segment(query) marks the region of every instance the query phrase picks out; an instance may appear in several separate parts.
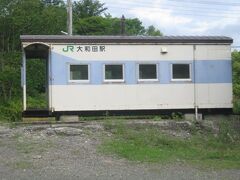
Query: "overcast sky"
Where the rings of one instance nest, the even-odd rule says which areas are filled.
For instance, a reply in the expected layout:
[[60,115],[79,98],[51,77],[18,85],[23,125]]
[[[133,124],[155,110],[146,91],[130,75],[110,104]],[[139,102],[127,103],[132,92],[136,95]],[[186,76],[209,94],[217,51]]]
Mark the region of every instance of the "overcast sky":
[[108,11],[112,16],[117,17],[121,17],[122,14],[124,14],[126,18],[133,18],[137,17],[142,21],[145,26],[153,25],[163,32],[164,35],[223,35],[231,37],[234,39],[234,46],[240,46],[240,38],[239,34],[240,28],[240,0],[171,0],[130,0],[126,1],[112,0],[99,0],[104,3],[107,8],[108,6]]

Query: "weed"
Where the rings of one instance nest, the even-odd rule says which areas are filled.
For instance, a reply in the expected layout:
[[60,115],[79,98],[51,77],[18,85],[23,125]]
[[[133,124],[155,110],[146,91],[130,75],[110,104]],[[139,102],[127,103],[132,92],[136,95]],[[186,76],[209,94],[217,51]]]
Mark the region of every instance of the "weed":
[[72,155],[77,156],[81,155],[82,153],[83,152],[79,149],[74,149],[76,150],[72,150],[71,153]]
[[46,98],[47,100],[46,93],[39,94],[41,93],[37,93],[33,96],[32,94],[32,96],[28,96],[27,99],[27,103],[29,108],[45,108],[47,107],[47,103]]
[[219,129],[218,140],[224,143],[229,143],[239,142],[240,144],[240,121],[239,119],[234,120],[230,119],[231,120],[221,120],[219,123]]
[[105,117],[108,118],[110,115],[109,111],[106,111],[105,113]]
[[180,112],[173,112],[171,115],[171,119],[178,120],[184,119],[183,118],[183,114]]
[[14,163],[13,166],[14,168],[19,169],[28,169],[32,168],[33,164],[31,162],[27,161],[18,161]]
[[162,120],[162,117],[160,116],[154,116],[153,121],[158,121]]
[[36,153],[41,153],[45,152],[48,148],[52,147],[53,144],[49,141],[38,143],[40,142],[35,141],[25,140],[26,141],[20,140],[22,141],[18,140],[16,144],[16,149],[19,153],[28,154],[35,152],[34,153],[38,152]]
[[20,121],[21,119],[22,103],[20,99],[15,99],[13,100],[8,102],[2,103],[0,105],[0,121],[11,122]]
[[240,114],[240,99],[236,98],[233,100],[233,112],[236,114]]
[[[113,135],[111,139],[106,139],[101,148],[101,150],[106,153],[114,153],[122,157],[126,158],[130,160],[148,162],[171,162],[177,159],[191,163],[195,163],[208,166],[227,168],[240,168],[240,144],[236,141],[230,141],[221,137],[229,133],[222,128],[222,136],[221,134],[217,137],[211,134],[199,134],[197,133],[188,139],[182,139],[165,135],[157,128],[152,126],[136,126],[132,127],[123,123],[119,124],[109,122],[104,125],[106,130],[111,131]],[[227,126],[223,126],[227,129],[230,128]],[[198,131],[195,128],[194,131]]]

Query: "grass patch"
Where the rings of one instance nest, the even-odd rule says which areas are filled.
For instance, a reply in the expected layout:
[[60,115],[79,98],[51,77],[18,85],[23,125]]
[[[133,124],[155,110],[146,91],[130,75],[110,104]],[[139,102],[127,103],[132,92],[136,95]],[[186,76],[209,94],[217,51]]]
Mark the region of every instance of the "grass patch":
[[76,150],[72,150],[71,153],[71,154],[75,156],[78,156],[83,153],[82,152],[80,149],[74,149]]
[[13,169],[18,169],[22,170],[26,169],[24,170],[28,169],[32,169],[34,168],[33,163],[27,160],[17,160],[13,162],[3,162],[5,165]]
[[12,168],[19,169],[29,169],[33,167],[33,164],[31,162],[27,161],[19,161],[15,162],[12,166],[14,167]]
[[42,153],[46,152],[48,148],[52,147],[52,144],[48,142],[43,143],[35,142],[26,142],[22,143],[19,143],[17,144],[17,148],[16,148],[18,152],[26,154],[35,153]]
[[117,116],[107,115],[105,116],[80,116],[79,119],[81,121],[86,121],[101,120],[106,120],[104,121],[111,120],[109,121],[116,120],[122,120],[137,119],[151,119],[156,116],[145,115],[144,117],[143,115],[137,116],[131,115],[133,116],[122,116],[124,115]]
[[32,109],[30,108],[36,109],[47,108],[47,94],[45,93],[41,93],[43,94],[36,94],[33,96],[28,96],[27,98],[27,102],[28,108]]
[[114,120],[114,121],[118,120],[122,120],[139,119],[150,120],[159,121],[168,119],[181,120],[183,119],[183,114],[179,112],[175,112],[170,115],[124,115],[118,115],[120,116],[114,115],[109,115],[108,111],[107,113],[106,111],[106,115],[100,116],[79,116],[79,120],[82,121],[88,121],[99,120],[103,120],[107,121],[107,120],[111,121]]
[[209,133],[203,134],[195,133],[190,139],[183,139],[170,136],[162,133],[158,128],[142,125],[129,126],[120,122],[112,124],[108,121],[105,125],[105,129],[113,134],[111,138],[105,140],[100,149],[106,153],[113,153],[133,161],[150,162],[158,162],[162,163],[171,162],[178,160],[203,166],[219,168],[240,168],[240,153],[239,134],[232,133],[228,137],[229,131],[226,130],[230,127],[225,124],[221,126],[219,135],[216,137]]
[[39,153],[37,154],[46,152],[49,148],[53,147],[53,144],[49,141],[45,140],[47,141],[30,140],[22,140],[24,139],[20,136],[21,137],[16,136],[15,139],[17,139],[16,144],[16,149],[19,153],[24,154]]
[[1,102],[1,99],[0,102],[0,121],[5,123],[8,122],[13,122],[20,121],[21,119],[22,103],[21,99],[13,99],[13,100],[6,102]]
[[[233,112],[236,114],[240,114],[240,98],[236,98],[236,96],[233,101]],[[239,85],[239,87],[240,87],[240,86]]]

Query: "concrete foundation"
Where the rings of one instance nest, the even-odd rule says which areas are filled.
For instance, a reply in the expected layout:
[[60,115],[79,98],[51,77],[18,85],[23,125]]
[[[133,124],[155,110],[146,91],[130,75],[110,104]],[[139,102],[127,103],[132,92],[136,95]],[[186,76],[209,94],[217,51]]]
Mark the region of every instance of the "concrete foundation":
[[[184,114],[184,120],[191,121],[195,121],[196,119],[195,118],[195,114],[191,113],[186,113],[188,114]],[[198,115],[198,120],[202,120],[203,118],[202,114],[200,112]]]
[[59,120],[61,121],[59,122],[78,122],[79,120],[79,116],[75,115],[61,115]]

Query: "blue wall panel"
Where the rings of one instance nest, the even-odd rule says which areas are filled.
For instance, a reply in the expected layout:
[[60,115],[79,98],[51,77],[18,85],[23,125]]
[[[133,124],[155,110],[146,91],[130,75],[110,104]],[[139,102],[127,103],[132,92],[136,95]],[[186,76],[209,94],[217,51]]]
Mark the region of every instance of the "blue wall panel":
[[202,61],[197,61],[195,62],[196,70],[196,83],[231,83],[232,81],[232,66],[231,61],[227,60],[221,60],[215,61],[217,60],[204,60]]
[[102,83],[103,75],[102,71],[103,71],[102,63],[100,62],[96,62],[94,63],[90,63],[89,62],[91,71],[90,74],[91,72],[90,80],[91,84],[100,84]]
[[[53,85],[64,85],[68,84],[68,63],[73,63],[71,64],[78,63],[89,64],[91,72],[90,77],[90,83],[93,84],[98,85],[103,83],[103,65],[106,63],[112,63],[108,61],[87,61],[82,62],[59,54],[52,52],[52,67]],[[227,60],[199,60],[195,62],[196,75],[195,82],[198,83],[232,83],[232,68],[231,61]],[[157,61],[159,62],[154,61],[151,63],[157,63],[158,65],[159,84],[180,83],[187,83],[185,82],[171,82],[171,63],[190,63],[192,67],[192,82],[194,82],[194,66],[193,61],[172,61]],[[137,84],[137,65],[140,61],[119,61],[116,63],[120,63],[124,64],[125,72],[125,84]]]
[[126,84],[136,84],[137,82],[137,78],[139,78],[135,75],[137,75],[136,70],[136,66],[137,66],[135,62],[129,61],[128,62],[124,62],[125,74],[125,78]]

